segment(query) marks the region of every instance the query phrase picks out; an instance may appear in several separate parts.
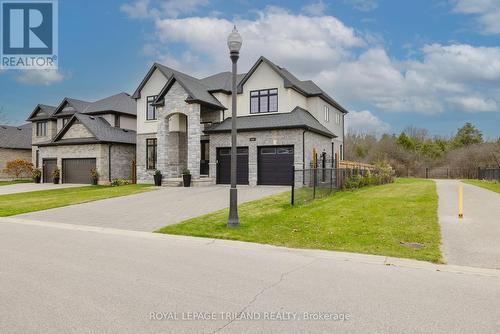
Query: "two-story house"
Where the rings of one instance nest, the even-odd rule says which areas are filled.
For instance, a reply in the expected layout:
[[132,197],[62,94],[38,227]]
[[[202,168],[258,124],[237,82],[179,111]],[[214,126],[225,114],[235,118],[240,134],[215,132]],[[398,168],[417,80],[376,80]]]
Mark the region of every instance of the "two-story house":
[[32,124],[32,160],[35,167],[42,169],[42,182],[53,182],[52,173],[56,168],[61,171],[60,183],[91,183],[91,170],[96,169],[99,175],[99,183],[105,184],[116,178],[131,179],[133,171],[133,162],[135,158],[136,124],[136,101],[124,92],[93,102],[89,102],[65,97],[57,107],[38,105],[33,111],[28,119]]
[[[238,139],[238,183],[254,185],[287,185],[291,183],[293,165],[298,169],[309,166],[313,158],[313,151],[322,156],[331,158],[337,154],[342,160],[344,140],[344,117],[347,111],[312,81],[301,81],[288,71],[261,56],[247,74],[238,75],[237,117]],[[139,182],[152,183],[154,170],[160,170],[166,179],[177,179],[186,168],[190,170],[195,184],[204,182],[226,184],[230,181],[231,73],[225,72],[198,79],[155,62],[132,96],[137,102],[137,173]]]

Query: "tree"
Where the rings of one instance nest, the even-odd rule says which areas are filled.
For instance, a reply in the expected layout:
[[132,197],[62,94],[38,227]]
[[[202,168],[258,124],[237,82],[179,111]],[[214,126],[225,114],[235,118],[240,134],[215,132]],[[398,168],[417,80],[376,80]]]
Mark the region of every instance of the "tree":
[[5,173],[16,179],[18,179],[22,177],[30,177],[31,173],[32,173],[33,167],[32,163],[26,160],[20,159],[15,159],[17,160],[12,160],[7,162],[5,167],[4,172]]
[[401,132],[397,140],[397,144],[401,146],[405,149],[411,151],[415,150],[415,145],[413,141],[407,136],[405,132]]
[[453,140],[453,146],[456,148],[466,147],[475,144],[480,144],[484,142],[482,133],[471,123],[467,122],[462,128],[458,129],[457,133]]

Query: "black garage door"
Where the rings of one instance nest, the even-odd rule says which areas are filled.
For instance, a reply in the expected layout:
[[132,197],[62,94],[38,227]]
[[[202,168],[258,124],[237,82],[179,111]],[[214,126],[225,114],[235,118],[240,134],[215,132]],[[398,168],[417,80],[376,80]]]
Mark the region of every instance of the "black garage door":
[[63,169],[62,171],[63,183],[90,184],[92,182],[91,177],[91,169],[96,167],[96,158],[85,158],[83,159],[63,159],[62,161]]
[[51,183],[53,182],[53,178],[52,174],[53,172],[57,167],[57,160],[55,159],[43,159],[43,182],[46,183]]
[[258,147],[258,184],[263,185],[291,185],[293,176],[294,150],[294,146],[276,146],[272,147]]
[[[231,148],[217,148],[217,184],[230,184]],[[237,183],[246,185],[249,184],[248,177],[248,147],[237,147]]]

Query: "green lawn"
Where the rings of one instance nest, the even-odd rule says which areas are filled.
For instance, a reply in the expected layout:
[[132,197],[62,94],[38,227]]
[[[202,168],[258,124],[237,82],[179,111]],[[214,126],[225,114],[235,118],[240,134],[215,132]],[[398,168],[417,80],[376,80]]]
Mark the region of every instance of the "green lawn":
[[[379,186],[373,186],[354,191],[337,192],[330,196],[310,203],[295,207],[289,205],[289,192],[244,204],[239,207],[240,227],[236,229],[228,229],[226,225],[228,210],[223,210],[162,228],[159,233],[175,234],[248,241],[289,247],[323,249],[411,258],[441,263],[440,242],[440,230],[437,218],[437,196],[434,182],[430,180],[410,179],[398,179],[395,183]],[[423,244],[424,248],[418,249],[404,247],[399,242]]]
[[29,183],[34,182],[31,180],[12,180],[8,181],[0,181],[0,186],[10,185],[20,183]]
[[94,201],[109,198],[134,194],[149,190],[150,185],[134,185],[136,184],[116,187],[106,186],[90,186],[49,190],[20,193],[5,195],[0,195],[0,217],[9,216],[24,213],[71,205],[81,203]]
[[495,192],[500,193],[500,183],[496,182],[489,181],[475,180],[463,180],[462,182],[473,185],[481,187]]

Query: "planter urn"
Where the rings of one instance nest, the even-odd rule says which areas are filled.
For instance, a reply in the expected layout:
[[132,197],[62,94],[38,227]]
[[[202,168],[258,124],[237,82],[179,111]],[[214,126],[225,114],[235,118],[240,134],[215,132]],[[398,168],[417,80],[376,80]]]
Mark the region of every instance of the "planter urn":
[[55,184],[59,184],[59,182],[60,178],[58,177],[54,177],[53,180],[54,185]]
[[162,184],[162,175],[160,174],[155,174],[154,177],[154,182],[155,186],[161,186]]
[[186,187],[190,187],[191,185],[191,174],[184,174],[182,175],[183,179],[183,186]]

